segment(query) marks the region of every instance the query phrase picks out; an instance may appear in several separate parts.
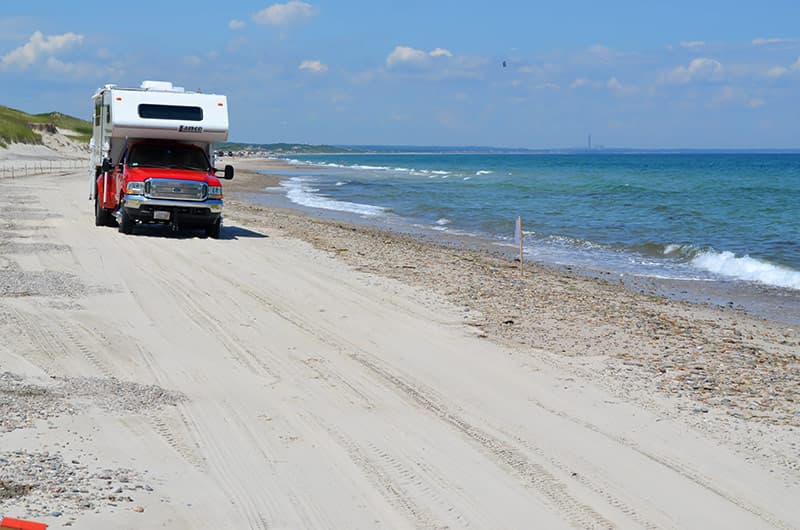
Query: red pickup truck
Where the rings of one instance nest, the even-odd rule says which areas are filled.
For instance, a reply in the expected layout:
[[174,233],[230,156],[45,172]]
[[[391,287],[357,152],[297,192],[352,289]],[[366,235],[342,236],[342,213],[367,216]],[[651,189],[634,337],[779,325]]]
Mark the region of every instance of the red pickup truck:
[[90,195],[95,205],[95,224],[99,226],[117,223],[120,233],[131,234],[137,225],[154,223],[169,224],[173,229],[202,228],[209,237],[219,238],[222,224],[223,195],[219,172],[223,172],[222,179],[233,179],[234,168],[228,165],[223,170],[215,169],[211,158],[213,141],[226,140],[228,130],[227,100],[223,95],[188,93],[170,83],[148,81],[138,89],[121,89],[109,84],[95,94],[94,134],[91,143],[92,158],[90,172],[92,184]]

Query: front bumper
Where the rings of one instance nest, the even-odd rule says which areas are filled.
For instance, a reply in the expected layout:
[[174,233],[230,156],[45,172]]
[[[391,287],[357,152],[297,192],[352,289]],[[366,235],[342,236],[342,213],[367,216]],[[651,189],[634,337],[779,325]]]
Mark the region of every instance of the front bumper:
[[[223,206],[223,199],[210,199],[203,201],[186,201],[162,199],[155,199],[140,195],[125,195],[122,206],[125,210],[125,214],[133,219],[143,222],[170,223],[180,225],[191,225],[204,226],[214,223],[221,217]],[[169,212],[168,218],[164,219],[164,214],[159,214],[155,212]]]

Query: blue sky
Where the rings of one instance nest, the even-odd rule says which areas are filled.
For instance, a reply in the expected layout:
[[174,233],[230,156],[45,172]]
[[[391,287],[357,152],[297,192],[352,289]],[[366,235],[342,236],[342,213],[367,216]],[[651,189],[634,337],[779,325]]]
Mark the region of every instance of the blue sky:
[[231,111],[232,141],[353,144],[472,145],[541,148],[584,146],[590,132],[596,146],[654,148],[800,148],[800,1],[571,1],[553,2],[387,1],[187,2],[140,0],[134,3],[41,1],[3,2],[0,12],[0,103],[30,112],[60,111],[87,118],[94,89],[106,83],[137,87],[144,79],[169,80],[185,88],[227,94]]

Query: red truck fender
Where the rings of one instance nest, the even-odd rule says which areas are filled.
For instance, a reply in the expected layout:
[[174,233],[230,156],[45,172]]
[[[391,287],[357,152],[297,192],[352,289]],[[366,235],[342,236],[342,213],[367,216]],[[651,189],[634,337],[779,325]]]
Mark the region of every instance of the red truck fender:
[[118,191],[120,188],[118,184],[121,184],[121,177],[115,172],[102,173],[101,171],[97,179],[97,187],[96,196],[98,201],[102,208],[111,209],[117,209],[119,202],[119,195]]

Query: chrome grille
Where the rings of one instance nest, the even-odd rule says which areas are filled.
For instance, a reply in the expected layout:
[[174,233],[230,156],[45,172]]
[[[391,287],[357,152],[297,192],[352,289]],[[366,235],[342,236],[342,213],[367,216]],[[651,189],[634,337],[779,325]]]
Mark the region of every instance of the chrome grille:
[[145,195],[152,198],[197,201],[205,200],[207,193],[207,185],[202,182],[184,180],[162,179],[157,179],[153,178],[145,182]]

